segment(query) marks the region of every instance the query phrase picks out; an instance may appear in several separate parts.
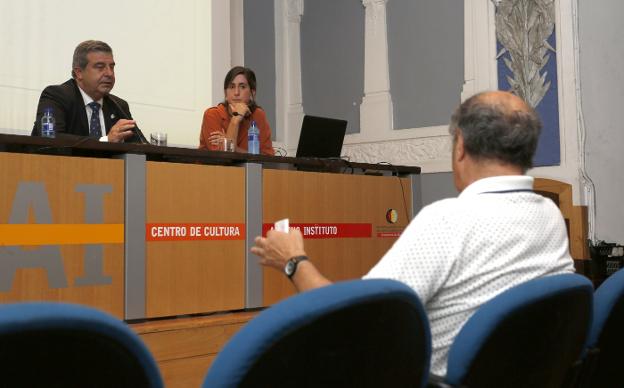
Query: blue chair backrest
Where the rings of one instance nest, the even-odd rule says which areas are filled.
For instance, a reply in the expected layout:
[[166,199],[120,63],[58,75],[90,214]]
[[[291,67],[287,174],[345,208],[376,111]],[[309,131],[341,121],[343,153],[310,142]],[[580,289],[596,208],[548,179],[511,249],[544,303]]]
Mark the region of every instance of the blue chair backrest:
[[624,374],[622,370],[622,349],[624,345],[624,268],[609,277],[596,291],[594,295],[594,314],[590,337],[588,343],[590,348],[599,350],[591,361],[589,376],[584,376],[584,380],[587,386],[601,388],[624,387]]
[[588,337],[591,321],[593,286],[587,278],[574,274],[562,274],[532,280],[507,290],[486,303],[468,320],[455,339],[449,353],[446,383],[471,387],[560,387],[564,381],[568,370],[579,357]]
[[63,303],[21,303],[0,306],[0,378],[2,386],[32,387],[162,387],[163,385],[158,368],[153,358],[138,336],[123,322],[103,312],[83,306]]
[[295,295],[265,310],[239,331],[226,345],[214,361],[204,381],[204,387],[379,387],[383,386],[420,387],[426,383],[431,353],[431,341],[428,322],[422,305],[412,289],[398,281],[373,279],[342,282]]

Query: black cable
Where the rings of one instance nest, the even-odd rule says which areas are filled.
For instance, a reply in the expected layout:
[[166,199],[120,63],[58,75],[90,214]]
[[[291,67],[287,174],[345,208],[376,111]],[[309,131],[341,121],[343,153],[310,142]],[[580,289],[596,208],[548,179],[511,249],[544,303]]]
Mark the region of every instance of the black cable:
[[397,174],[396,176],[399,182],[400,188],[401,186],[402,197],[403,201],[404,209],[408,222],[412,220],[411,219],[408,209],[407,201],[405,197],[405,193],[402,182],[401,177]]
[[285,157],[287,156],[287,150],[281,147],[273,147],[274,152],[276,156]]
[[[401,190],[404,209],[404,212],[407,218],[408,222],[408,224],[411,219],[411,217],[409,213],[408,208],[405,192],[399,172],[393,164],[388,162],[382,161],[375,164],[389,166],[394,168],[392,171],[393,175],[397,177]],[[412,195],[413,197],[413,192]]]

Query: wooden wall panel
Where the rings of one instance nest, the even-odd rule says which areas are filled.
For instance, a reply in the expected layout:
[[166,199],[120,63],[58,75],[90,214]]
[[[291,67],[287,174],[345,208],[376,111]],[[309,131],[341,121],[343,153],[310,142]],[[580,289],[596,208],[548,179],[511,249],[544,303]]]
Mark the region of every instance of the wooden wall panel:
[[588,237],[589,233],[588,228],[588,211],[587,206],[573,206],[571,215],[570,232],[570,250],[571,254],[574,259],[583,259],[587,260],[591,259],[589,248]]
[[569,233],[570,254],[573,259],[581,260],[590,259],[588,240],[588,227],[587,210],[586,206],[577,206],[573,205],[572,192],[572,185],[555,180],[543,178],[535,178],[534,183],[534,189],[538,192],[543,192],[549,197],[548,193],[555,195],[558,200],[558,205],[569,226],[568,235]]
[[207,356],[201,356],[190,358],[167,361],[162,361],[159,365],[164,383],[167,388],[178,388],[201,387],[206,374],[217,355],[209,355]]
[[[73,231],[71,236],[63,235],[64,240],[88,240],[92,245],[103,245],[102,266],[103,275],[111,277],[111,284],[76,285],[77,279],[85,273],[85,245],[81,243],[50,244],[48,249],[59,252],[62,259],[63,271],[67,281],[67,288],[50,288],[48,281],[48,271],[42,268],[27,268],[17,269],[10,292],[0,292],[0,303],[35,300],[63,301],[90,305],[122,318],[124,298],[124,252],[123,248],[124,198],[124,178],[123,161],[107,159],[0,153],[0,180],[2,193],[0,197],[0,225],[7,229],[0,238],[0,256],[16,249],[20,251],[40,251],[42,246],[24,246],[8,248],[4,246],[13,225],[8,225],[9,219],[20,183],[33,183],[44,189],[46,203],[35,205],[30,201],[27,224],[39,223],[34,207],[49,207],[51,214],[51,228],[65,225]],[[101,203],[95,203],[96,211],[102,211],[104,224],[109,224],[121,238],[119,242],[102,244],[102,240],[108,237],[101,232],[85,236],[83,229],[96,224],[86,225],[85,193],[80,191],[79,185],[109,185],[110,192],[103,194]],[[35,233],[49,233],[39,231]]]
[[[277,170],[263,170],[263,222],[269,225],[282,218],[289,218],[291,224],[302,223],[360,223],[371,224],[373,235],[369,238],[348,238],[306,239],[306,251],[314,263],[330,280],[335,281],[358,278],[366,274],[391,246],[398,237],[378,237],[378,233],[400,233],[407,226],[411,212],[411,191],[410,180],[406,178],[375,176],[334,174]],[[272,269],[264,269],[263,278],[264,286],[263,299],[266,306],[295,293],[294,288],[284,275]],[[398,217],[396,223],[387,222],[386,215],[389,209],[394,209]]]
[[240,312],[213,316],[185,318],[169,320],[159,320],[131,325],[132,329],[139,334],[155,358],[161,371],[166,387],[199,387],[211,364],[218,353],[232,336],[237,332],[250,320],[256,316],[258,312]]
[[[151,241],[146,243],[146,309],[148,317],[154,317],[242,309],[244,305],[245,245],[244,239],[223,241],[214,240],[202,241]],[[163,223],[208,223],[245,224],[244,168],[152,162],[148,162],[146,176],[146,224]]]

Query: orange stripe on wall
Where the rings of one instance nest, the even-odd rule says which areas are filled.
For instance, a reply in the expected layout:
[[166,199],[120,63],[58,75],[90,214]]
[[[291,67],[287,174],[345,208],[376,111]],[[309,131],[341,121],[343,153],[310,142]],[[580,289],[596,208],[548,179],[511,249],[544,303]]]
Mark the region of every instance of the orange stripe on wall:
[[104,244],[124,243],[124,224],[0,224],[0,246],[22,246],[45,245],[61,245]]

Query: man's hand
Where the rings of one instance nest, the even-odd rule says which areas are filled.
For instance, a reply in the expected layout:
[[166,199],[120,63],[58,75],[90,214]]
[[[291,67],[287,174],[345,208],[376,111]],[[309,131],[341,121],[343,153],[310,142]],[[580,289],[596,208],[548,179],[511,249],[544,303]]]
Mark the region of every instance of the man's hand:
[[135,120],[119,119],[115,124],[110,130],[108,134],[108,142],[120,142],[132,136],[134,133],[131,129],[135,127]]
[[305,255],[303,237],[299,229],[291,229],[289,233],[280,232],[275,230],[268,231],[266,239],[260,236],[255,238],[255,246],[251,248],[251,252],[260,257],[260,264],[272,267],[282,271],[287,261],[291,258],[296,256]]
[[[266,239],[258,235],[255,240],[255,246],[251,248],[251,252],[260,257],[260,264],[274,268],[282,272],[288,260],[293,257],[305,255],[303,237],[299,229],[290,229],[289,233],[272,230],[268,231]],[[309,259],[300,262],[294,275],[291,280],[298,291],[301,292],[331,284],[332,283],[319,272]]]

